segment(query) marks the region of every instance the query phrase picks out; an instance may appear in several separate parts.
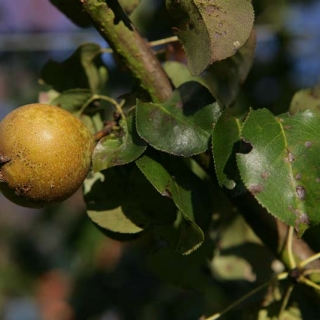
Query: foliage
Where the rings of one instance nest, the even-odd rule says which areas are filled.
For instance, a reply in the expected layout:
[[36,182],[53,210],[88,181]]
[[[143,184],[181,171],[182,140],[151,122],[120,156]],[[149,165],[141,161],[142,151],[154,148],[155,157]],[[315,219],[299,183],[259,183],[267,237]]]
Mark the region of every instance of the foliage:
[[[131,91],[118,98],[113,91],[108,69],[101,57],[105,50],[96,44],[85,43],[63,62],[49,61],[42,69],[41,80],[48,90],[48,103],[59,105],[81,118],[89,127],[97,141],[92,160],[94,168],[84,184],[84,197],[89,217],[97,227],[110,237],[119,240],[136,238],[149,243],[152,254],[148,255],[148,266],[161,278],[176,285],[202,293],[207,303],[197,316],[216,314],[206,319],[217,319],[235,306],[230,303],[237,298],[248,301],[246,307],[236,319],[254,317],[258,319],[303,319],[305,312],[299,305],[307,302],[297,295],[290,299],[293,286],[288,279],[319,290],[315,276],[319,271],[319,265],[309,267],[317,259],[303,237],[306,230],[320,223],[319,200],[320,173],[318,163],[320,146],[319,86],[298,92],[289,104],[283,107],[289,114],[247,104],[239,106],[245,82],[253,63],[256,40],[254,25],[254,5],[250,0],[216,1],[184,1],[166,0],[166,19],[172,19],[172,25],[185,53],[182,59],[175,59],[182,48],[166,46],[158,56],[164,69],[145,64],[145,71],[163,73],[171,80],[172,94],[167,100],[155,99],[153,82],[146,83],[143,73],[134,74],[139,82]],[[81,1],[52,1],[55,5],[74,22],[83,27],[90,25],[90,7],[104,6],[104,1],[87,0],[82,12],[77,9]],[[134,28],[127,15],[138,6],[139,1],[122,1],[123,11],[117,1],[105,1],[109,11],[115,16],[114,26],[121,21],[134,34]],[[99,26],[99,20],[91,16],[93,24],[121,57],[121,47],[127,42],[120,39],[108,37]],[[234,296],[226,297],[225,292],[229,282],[239,289]],[[281,259],[281,272],[275,273],[271,266],[274,259]],[[245,291],[255,288],[256,299],[250,300]],[[118,71],[124,70],[122,59],[116,59]],[[133,69],[134,60],[125,60],[126,68]],[[312,292],[313,301],[319,302],[318,294]],[[304,241],[307,251],[299,246],[299,241]],[[147,54],[145,48],[141,47],[141,55]],[[293,234],[293,230],[302,239],[298,240]],[[271,237],[276,227],[276,237]],[[224,305],[225,311],[218,313]]]

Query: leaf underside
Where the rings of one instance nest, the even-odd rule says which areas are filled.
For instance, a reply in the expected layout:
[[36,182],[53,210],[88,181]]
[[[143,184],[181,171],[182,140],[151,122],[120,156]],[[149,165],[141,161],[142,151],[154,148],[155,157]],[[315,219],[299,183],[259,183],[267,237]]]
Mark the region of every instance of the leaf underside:
[[204,71],[213,62],[225,59],[233,55],[242,47],[249,37],[253,27],[254,19],[254,11],[251,2],[247,0],[210,0],[206,1],[196,0],[167,0],[166,4],[169,11],[177,20],[178,25],[176,29],[176,34],[183,45],[187,55],[189,68],[192,75],[198,75]]

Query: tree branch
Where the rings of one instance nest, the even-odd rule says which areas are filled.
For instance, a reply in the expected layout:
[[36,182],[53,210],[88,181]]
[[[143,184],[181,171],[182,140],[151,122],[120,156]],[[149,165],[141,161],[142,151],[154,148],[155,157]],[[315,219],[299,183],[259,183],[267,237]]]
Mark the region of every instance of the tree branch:
[[[275,218],[264,209],[249,192],[232,199],[234,200],[232,201],[243,215],[247,222],[254,231],[266,246],[268,246],[275,255],[290,269],[290,263],[286,241],[288,236],[289,228],[286,224]],[[295,259],[298,263],[314,255],[315,253],[303,239],[299,239],[296,235],[293,235],[292,244],[292,250]],[[305,267],[308,269],[320,269],[320,260],[316,260]]]
[[172,91],[170,82],[162,68],[160,63],[153,53],[151,48],[147,42],[143,39],[122,9],[117,0],[78,0],[83,9],[89,16],[93,22],[96,28],[102,36],[109,44],[113,51],[119,55],[130,69],[135,77],[140,81],[141,87],[147,91],[154,102],[162,102],[170,98]]

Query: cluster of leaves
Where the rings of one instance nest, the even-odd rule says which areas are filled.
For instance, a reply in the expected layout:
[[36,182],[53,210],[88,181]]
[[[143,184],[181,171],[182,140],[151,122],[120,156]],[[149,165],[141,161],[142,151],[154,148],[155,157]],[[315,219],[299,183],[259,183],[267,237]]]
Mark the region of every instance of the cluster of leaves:
[[[272,215],[296,229],[301,237],[306,229],[320,223],[320,170],[318,164],[320,144],[319,88],[299,92],[294,98],[286,114],[274,115],[267,109],[247,109],[240,115],[235,115],[232,108],[251,67],[255,50],[254,15],[253,6],[249,0],[215,1],[189,0],[181,1],[167,0],[167,9],[176,20],[175,31],[185,50],[189,66],[176,61],[164,61],[163,66],[175,89],[170,100],[162,102],[155,102],[139,99],[133,104],[118,102],[105,95],[107,80],[107,68],[101,60],[102,48],[95,44],[84,44],[68,59],[61,63],[50,61],[43,67],[42,80],[49,88],[47,102],[59,105],[82,118],[94,133],[102,131],[108,132],[97,143],[93,156],[93,172],[85,182],[84,193],[89,215],[93,222],[109,236],[118,239],[130,239],[148,232],[154,233],[158,247],[175,261],[182,261],[180,257],[172,256],[173,252],[190,256],[190,261],[202,261],[199,257],[207,257],[208,240],[207,234],[213,215],[221,203],[221,190],[228,189],[233,196],[249,192]],[[90,24],[81,13],[69,12],[64,7],[66,2],[51,1],[82,27]],[[104,123],[104,107],[116,110],[114,117]],[[164,260],[160,253],[154,260],[158,262]],[[133,8],[137,2],[128,1]]]

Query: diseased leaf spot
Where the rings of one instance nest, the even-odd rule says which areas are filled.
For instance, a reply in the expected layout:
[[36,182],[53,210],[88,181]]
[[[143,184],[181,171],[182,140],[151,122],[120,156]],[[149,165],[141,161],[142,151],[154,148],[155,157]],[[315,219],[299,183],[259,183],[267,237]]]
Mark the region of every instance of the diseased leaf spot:
[[311,147],[313,143],[309,141],[306,141],[304,145],[306,146],[304,147],[310,148],[311,148]]
[[261,177],[265,180],[269,178],[270,174],[267,172],[263,172],[261,175]]
[[260,193],[264,190],[264,187],[261,185],[252,185],[248,188],[250,192],[254,195],[256,195]]
[[296,180],[301,180],[302,176],[299,172],[295,177]]
[[316,178],[316,182],[319,183],[320,183],[320,178],[318,178],[320,177]]
[[296,193],[299,199],[304,200],[306,196],[306,190],[303,186],[299,185],[296,188]]
[[295,157],[293,153],[289,152],[288,153],[288,157],[286,158],[285,159],[286,163],[287,162],[293,163],[291,162],[295,161]]

